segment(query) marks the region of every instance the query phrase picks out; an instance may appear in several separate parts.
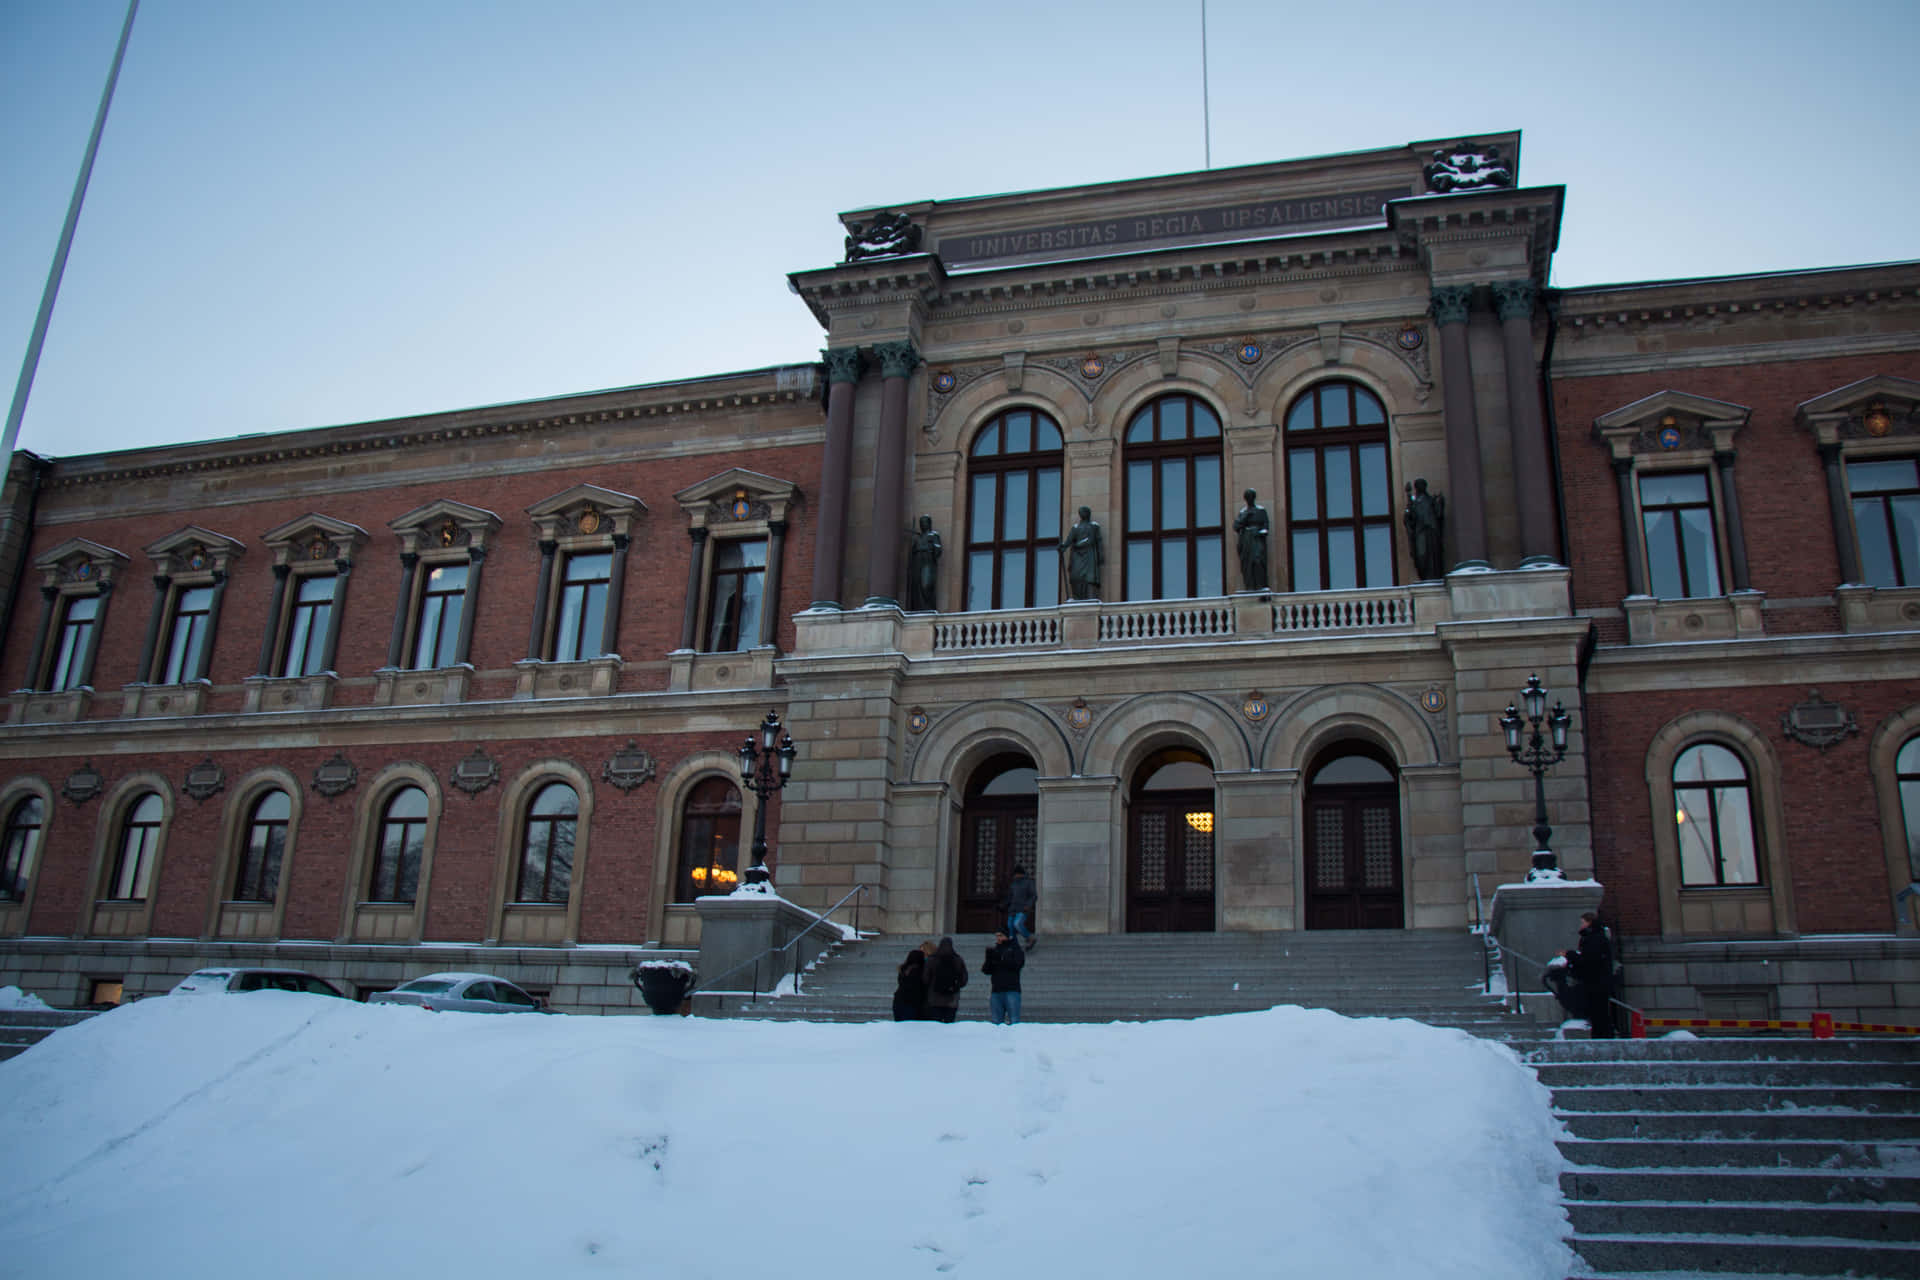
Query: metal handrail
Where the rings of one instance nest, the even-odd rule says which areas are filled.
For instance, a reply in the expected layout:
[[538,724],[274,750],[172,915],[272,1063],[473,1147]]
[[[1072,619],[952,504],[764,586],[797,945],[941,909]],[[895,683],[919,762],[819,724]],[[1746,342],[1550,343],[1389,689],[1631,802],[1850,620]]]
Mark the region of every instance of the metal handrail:
[[[759,962],[774,955],[789,952],[802,940],[823,924],[833,924],[829,917],[850,899],[858,895],[863,897],[872,886],[862,883],[856,885],[823,913],[815,913],[791,903],[799,910],[813,917],[812,922],[797,932],[787,943],[768,948],[722,972],[703,984],[696,978],[695,985],[687,991],[689,996],[708,990],[722,980],[753,966],[755,973],[754,989],[750,998],[756,1004],[759,991]],[[795,994],[800,994],[800,968],[796,961],[792,968]],[[853,931],[857,938],[859,931],[859,915],[860,903],[855,902]],[[844,929],[848,926],[834,924],[836,929]]]
[[1470,873],[1470,883],[1472,888],[1474,907],[1473,932],[1482,938],[1481,952],[1483,961],[1483,994],[1491,994],[1491,958],[1486,944],[1490,941],[1498,942],[1490,938],[1483,922],[1483,904],[1478,872]]

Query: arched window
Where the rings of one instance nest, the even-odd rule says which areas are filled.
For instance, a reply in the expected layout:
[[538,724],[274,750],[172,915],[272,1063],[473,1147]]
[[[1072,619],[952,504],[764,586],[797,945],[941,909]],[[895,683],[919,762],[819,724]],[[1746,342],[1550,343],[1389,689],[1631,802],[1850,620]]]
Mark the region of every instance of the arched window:
[[1387,586],[1394,582],[1392,543],[1393,516],[1387,453],[1387,415],[1379,399],[1362,386],[1347,380],[1319,384],[1297,398],[1286,415],[1285,435],[1288,493],[1288,527],[1292,590],[1301,592]]
[[368,900],[376,902],[413,903],[417,896],[429,811],[428,795],[421,788],[409,786],[397,791],[385,806],[378,833],[378,846],[368,889]]
[[118,901],[142,901],[148,897],[153,863],[156,857],[164,814],[163,802],[157,794],[149,792],[143,795],[129,807],[122,829],[106,897]]
[[28,796],[14,805],[6,820],[4,836],[0,838],[0,901],[19,901],[24,898],[27,881],[32,873],[44,823],[45,806],[39,796]]
[[515,902],[566,905],[569,896],[579,807],[578,796],[570,786],[556,781],[541,788],[530,804],[522,835],[522,853]]
[[688,903],[703,895],[730,893],[737,884],[741,817],[741,798],[738,789],[725,777],[716,776],[703,779],[690,790],[683,804],[678,858],[672,902]]
[[1902,745],[1896,757],[1896,774],[1905,829],[1910,871],[1916,880],[1920,880],[1920,737],[1915,737]]
[[254,805],[248,822],[245,846],[242,851],[233,886],[232,899],[236,901],[273,902],[276,898],[291,816],[291,800],[285,792],[275,789],[264,794]]
[[1712,742],[1687,747],[1674,761],[1673,779],[1682,886],[1689,887],[1760,884],[1759,866],[1752,811],[1751,789],[1745,765],[1733,751]]
[[1030,408],[1012,408],[989,421],[975,437],[969,460],[969,510],[967,523],[965,609],[971,611],[1054,606],[1060,599],[1059,546],[1062,516],[1062,434],[1050,416]]
[[1136,412],[1124,434],[1125,481],[1124,596],[1128,600],[1206,597],[1225,594],[1221,423],[1209,404],[1188,394],[1172,394],[1153,401]]

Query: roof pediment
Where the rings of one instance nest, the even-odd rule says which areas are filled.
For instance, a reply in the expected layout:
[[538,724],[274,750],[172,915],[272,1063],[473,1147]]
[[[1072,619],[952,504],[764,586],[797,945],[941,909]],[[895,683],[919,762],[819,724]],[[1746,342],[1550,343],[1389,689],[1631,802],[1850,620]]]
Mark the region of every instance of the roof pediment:
[[197,546],[211,553],[225,553],[228,557],[240,555],[246,546],[242,541],[199,526],[187,526],[144,547],[145,554],[157,560],[182,552],[187,552]]
[[1846,385],[1803,402],[1797,407],[1796,416],[1803,421],[1829,414],[1843,414],[1877,400],[1899,402],[1908,406],[1910,413],[1914,405],[1920,405],[1920,381],[1889,375],[1875,375]]
[[1748,419],[1752,411],[1748,406],[1669,389],[1647,396],[1595,418],[1595,429],[1603,434],[1622,428],[1635,427],[1667,415],[1684,415],[1712,425],[1740,425]]
[[34,566],[44,571],[83,561],[99,566],[117,566],[127,563],[129,559],[124,553],[83,537],[74,537],[60,543],[35,559]]

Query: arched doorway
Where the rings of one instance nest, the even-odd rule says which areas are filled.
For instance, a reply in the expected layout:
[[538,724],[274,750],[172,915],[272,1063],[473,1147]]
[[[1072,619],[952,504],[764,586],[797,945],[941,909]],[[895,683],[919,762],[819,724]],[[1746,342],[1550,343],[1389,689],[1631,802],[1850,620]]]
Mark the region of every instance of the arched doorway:
[[1206,757],[1193,749],[1165,748],[1145,760],[1136,773],[1129,801],[1126,924],[1127,932],[1210,931],[1214,929],[1214,797],[1212,767]]
[[1035,871],[1038,848],[1038,773],[1033,763],[1025,754],[1007,753],[992,757],[975,770],[969,781],[962,809],[959,869],[954,930],[958,933],[990,933],[1005,924],[1003,901],[1016,865]]
[[1402,928],[1404,920],[1398,786],[1392,761],[1380,749],[1361,743],[1342,743],[1322,753],[1308,775],[1305,836],[1306,926],[1311,929]]

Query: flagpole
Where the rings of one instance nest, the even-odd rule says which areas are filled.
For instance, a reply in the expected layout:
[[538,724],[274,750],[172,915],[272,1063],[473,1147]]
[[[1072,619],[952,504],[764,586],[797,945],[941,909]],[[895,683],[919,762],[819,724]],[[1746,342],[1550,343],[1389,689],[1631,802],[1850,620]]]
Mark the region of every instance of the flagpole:
[[96,113],[81,169],[72,195],[59,241],[48,277],[0,443],[0,467],[12,456],[74,233],[137,10],[138,0],[129,0],[127,13],[106,84]]
[[1205,168],[1211,169],[1210,116],[1210,88],[1208,74],[1207,25],[1206,14],[1206,0],[1200,0],[1203,85],[1203,129],[1205,141]]

